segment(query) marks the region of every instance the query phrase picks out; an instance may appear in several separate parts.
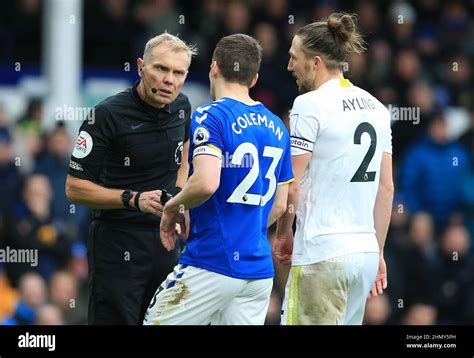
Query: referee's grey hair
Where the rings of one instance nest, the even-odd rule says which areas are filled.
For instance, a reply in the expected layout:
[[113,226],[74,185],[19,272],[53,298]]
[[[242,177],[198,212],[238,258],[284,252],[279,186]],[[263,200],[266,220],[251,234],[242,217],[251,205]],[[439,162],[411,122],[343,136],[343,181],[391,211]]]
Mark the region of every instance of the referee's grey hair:
[[163,44],[167,44],[175,51],[184,51],[188,53],[189,59],[190,64],[193,56],[197,55],[197,49],[195,45],[188,45],[182,40],[178,37],[165,32],[165,33],[159,35],[152,38],[146,43],[144,51],[143,56],[144,61],[146,62],[150,59],[151,53],[154,48],[159,46]]

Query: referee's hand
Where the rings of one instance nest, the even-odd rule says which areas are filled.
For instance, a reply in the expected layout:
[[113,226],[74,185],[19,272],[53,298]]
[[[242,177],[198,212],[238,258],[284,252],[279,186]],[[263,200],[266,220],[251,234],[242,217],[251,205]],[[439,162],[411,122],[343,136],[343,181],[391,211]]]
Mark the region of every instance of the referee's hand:
[[162,194],[161,190],[156,190],[152,191],[144,192],[140,195],[139,202],[139,209],[143,212],[147,213],[151,213],[159,217],[162,217],[163,210],[163,206],[161,203],[161,194]]

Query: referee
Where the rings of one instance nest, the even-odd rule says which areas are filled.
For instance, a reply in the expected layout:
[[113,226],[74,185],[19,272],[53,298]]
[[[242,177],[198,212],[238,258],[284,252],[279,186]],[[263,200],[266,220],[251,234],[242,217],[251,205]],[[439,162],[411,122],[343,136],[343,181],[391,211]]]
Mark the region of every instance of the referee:
[[162,211],[162,189],[173,194],[183,186],[188,176],[187,152],[189,144],[188,131],[191,108],[188,98],[180,92],[186,78],[191,60],[197,51],[176,37],[165,33],[148,40],[142,57],[137,60],[138,71],[140,79],[134,86],[99,103],[88,115],[82,125],[71,157],[69,173],[66,183],[66,195],[71,202],[85,205],[95,209],[88,242],[89,282],[91,294],[89,304],[89,324],[128,325],[141,324],[150,300],[158,287],[177,263],[180,252],[178,248],[168,253],[162,245],[159,235],[160,218]]

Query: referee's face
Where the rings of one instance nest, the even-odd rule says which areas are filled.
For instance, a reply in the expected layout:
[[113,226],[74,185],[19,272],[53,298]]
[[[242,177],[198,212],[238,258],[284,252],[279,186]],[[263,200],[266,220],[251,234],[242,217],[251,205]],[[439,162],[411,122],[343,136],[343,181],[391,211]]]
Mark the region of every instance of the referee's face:
[[[163,106],[175,100],[179,93],[185,81],[190,63],[189,57],[186,51],[182,50],[176,50],[165,43],[153,49],[149,59],[144,65],[143,70],[144,84],[147,90],[148,98],[154,105]],[[150,90],[155,87],[156,93]]]

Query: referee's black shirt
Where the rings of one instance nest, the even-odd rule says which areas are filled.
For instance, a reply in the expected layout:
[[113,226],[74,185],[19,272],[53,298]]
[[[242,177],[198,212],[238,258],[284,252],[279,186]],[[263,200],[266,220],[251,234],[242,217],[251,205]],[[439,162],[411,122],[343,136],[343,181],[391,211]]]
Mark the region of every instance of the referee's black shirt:
[[[142,100],[137,91],[138,81],[134,86],[101,102],[89,114],[81,126],[70,161],[69,175],[91,181],[106,188],[129,189],[142,192],[164,188],[174,194],[178,170],[180,166],[183,143],[188,140],[188,132],[191,108],[188,98],[181,92],[173,102],[161,109],[153,107]],[[142,213],[133,209],[111,209],[109,210],[94,210],[94,216],[96,220],[112,223],[159,226],[159,218],[154,215]]]

